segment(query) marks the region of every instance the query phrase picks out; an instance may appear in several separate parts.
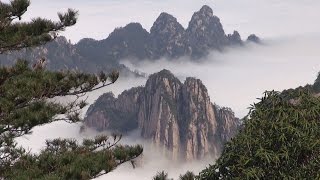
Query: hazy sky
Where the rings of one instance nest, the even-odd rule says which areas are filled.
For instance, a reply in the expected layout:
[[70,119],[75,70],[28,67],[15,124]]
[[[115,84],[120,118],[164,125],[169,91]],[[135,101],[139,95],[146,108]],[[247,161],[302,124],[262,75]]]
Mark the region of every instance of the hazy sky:
[[[140,22],[148,31],[159,14],[164,11],[174,15],[183,26],[187,27],[189,21],[193,13],[201,8],[202,5],[206,4],[212,7],[215,15],[221,18],[222,24],[224,25],[226,32],[230,33],[235,29],[239,30],[242,35],[246,36],[251,33],[256,33],[264,37],[285,36],[307,32],[320,32],[320,26],[318,22],[320,4],[320,0],[223,0],[129,0],[41,0],[31,0],[31,5],[23,20],[28,20],[32,17],[36,17],[40,16],[52,19],[57,19],[56,13],[66,11],[67,8],[73,8],[79,10],[80,14],[78,23],[73,27],[68,29],[62,34],[76,43],[80,38],[89,37],[99,39],[104,39],[113,31],[115,27],[120,27],[132,22]],[[9,0],[3,1],[8,2]]]

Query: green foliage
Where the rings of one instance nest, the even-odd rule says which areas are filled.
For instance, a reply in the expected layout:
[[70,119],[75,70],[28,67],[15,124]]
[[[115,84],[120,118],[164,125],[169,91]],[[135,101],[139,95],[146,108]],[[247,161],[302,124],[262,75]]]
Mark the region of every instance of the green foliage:
[[244,120],[244,124],[238,135],[230,142],[226,144],[225,148],[221,156],[215,164],[202,171],[197,178],[202,180],[215,179],[320,179],[320,99],[316,97],[307,90],[300,90],[295,95],[288,93],[282,94],[273,91],[267,92],[260,102],[252,106],[248,118]]
[[[43,70],[34,70],[28,67],[27,61],[19,60],[15,66],[8,68],[0,68],[0,112],[1,114],[0,133],[13,130],[21,132],[13,135],[16,137],[28,132],[34,126],[52,122],[53,118],[56,114],[68,114],[69,120],[71,122],[78,121],[79,110],[83,108],[86,104],[84,101],[76,101],[72,102],[67,106],[63,106],[57,103],[50,103],[47,99],[58,96],[75,95],[84,93],[93,90],[94,87],[100,83],[100,81],[98,77],[94,75],[71,72],[51,72]],[[102,86],[108,85],[105,81]]]
[[[119,78],[119,73],[115,71],[108,75],[102,72],[98,76],[94,75],[70,71],[60,72],[51,72],[44,69],[45,59],[41,59],[31,68],[25,60],[19,60],[13,67],[0,67],[0,179],[90,179],[109,172],[122,163],[132,160],[141,154],[142,150],[141,146],[130,147],[117,145],[122,137],[113,136],[113,138],[105,136],[96,137],[94,140],[84,140],[82,144],[78,144],[75,140],[69,140],[59,139],[48,141],[44,149],[38,154],[33,154],[20,147],[18,147],[14,139],[23,135],[31,133],[31,129],[36,126],[59,120],[64,120],[71,123],[80,121],[80,110],[86,106],[86,102],[79,99],[87,92],[96,90],[114,83]],[[20,19],[27,9],[30,4],[29,0],[13,0],[8,4],[0,2],[0,54],[6,52],[43,44],[54,39],[59,31],[63,30],[67,27],[75,24],[77,19],[77,12],[73,10],[69,10],[64,14],[58,13],[60,21],[56,22],[49,20],[37,18],[27,23],[13,20]],[[74,94],[75,100],[66,104],[59,104],[52,99],[58,96],[62,97]],[[55,118],[60,114],[65,114],[66,118],[60,119]]]
[[195,175],[193,172],[188,171],[186,174],[182,175],[180,175],[179,180],[194,180],[196,176]]
[[166,172],[162,171],[160,172],[158,172],[153,178],[153,180],[170,180],[172,179],[168,178],[168,174]]
[[[168,178],[168,173],[164,172],[166,171],[160,171],[162,172],[158,172],[153,178],[153,180],[174,180],[170,178]],[[189,171],[187,172],[185,173],[187,174],[181,175],[179,176],[179,180],[194,180],[196,177],[194,173]]]
[[40,45],[50,41],[57,37],[57,33],[64,30],[65,28],[76,24],[78,12],[74,10],[70,9],[65,13],[57,13],[60,20],[59,22],[53,22],[53,21],[41,18],[35,18],[30,22],[19,22],[13,20],[17,19],[21,20],[22,16],[27,10],[30,4],[30,0],[13,0],[8,4],[0,2],[0,54],[1,54],[7,51],[22,49],[22,48]]
[[[111,171],[120,164],[133,159],[142,153],[142,148],[139,146],[132,147],[126,146],[115,146],[121,137],[116,137],[111,143],[107,136],[100,136],[93,140],[85,139],[80,146],[75,140],[66,140],[58,139],[51,141],[47,141],[47,147],[39,155],[29,154],[24,154],[19,160],[19,161],[5,171],[3,175],[6,179],[48,179],[49,177],[52,179],[91,179]],[[99,151],[95,150],[99,149]]]
[[320,72],[319,72],[317,77],[312,87],[313,87],[313,90],[317,93],[319,93],[320,91]]

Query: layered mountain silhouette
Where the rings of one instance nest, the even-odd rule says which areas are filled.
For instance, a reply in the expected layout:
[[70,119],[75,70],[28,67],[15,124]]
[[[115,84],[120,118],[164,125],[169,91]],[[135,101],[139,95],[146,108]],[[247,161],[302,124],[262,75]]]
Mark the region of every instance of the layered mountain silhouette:
[[65,37],[60,37],[44,46],[10,53],[4,55],[0,55],[0,65],[4,65],[13,64],[17,58],[23,58],[33,62],[40,58],[45,57],[48,61],[48,68],[52,70],[67,69],[76,69],[87,72],[97,72],[103,70],[117,69],[127,73],[131,72],[126,67],[120,64],[120,60],[124,59],[135,60],[156,60],[163,57],[173,60],[182,56],[187,56],[195,60],[203,57],[213,50],[222,50],[228,46],[239,46],[249,41],[259,43],[260,39],[254,34],[250,35],[245,42],[242,40],[239,33],[235,31],[231,34],[226,34],[218,17],[213,15],[213,11],[210,7],[205,5],[198,11],[194,13],[186,29],[179,23],[175,17],[167,13],[161,13],[154,23],[149,32],[138,23],[131,23],[123,27],[115,29],[106,39],[98,40],[87,38],[81,40],[76,44],[71,44]]

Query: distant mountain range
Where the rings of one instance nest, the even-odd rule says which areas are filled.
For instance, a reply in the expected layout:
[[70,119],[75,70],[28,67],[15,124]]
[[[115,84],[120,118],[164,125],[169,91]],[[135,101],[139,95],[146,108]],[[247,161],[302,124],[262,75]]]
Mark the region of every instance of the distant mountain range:
[[217,50],[221,51],[224,47],[231,46],[239,46],[249,41],[259,43],[260,39],[254,34],[249,36],[246,41],[242,40],[239,33],[235,31],[231,34],[226,35],[218,17],[214,16],[211,8],[205,5],[198,11],[194,13],[186,30],[176,19],[176,18],[167,13],[161,13],[152,26],[150,32],[146,30],[138,23],[132,23],[120,28],[116,28],[106,39],[100,40],[96,40],[87,38],[80,40],[76,45],[72,44],[64,37],[59,37],[54,41],[49,43],[44,46],[10,53],[4,55],[0,55],[0,65],[9,65],[15,62],[16,58],[23,58],[33,62],[42,57],[46,58],[48,62],[47,66],[49,70],[70,69],[76,69],[87,72],[97,72],[102,70],[107,71],[113,69],[117,69],[124,73],[132,73],[123,65],[118,62],[123,59],[140,60],[156,60],[163,57],[173,60],[182,56],[188,56],[192,59],[198,59],[205,56],[212,50]]
[[99,130],[110,130],[117,133],[125,133],[129,131],[137,129],[141,130],[141,137],[150,140],[155,144],[168,149],[173,159],[183,159],[188,160],[201,159],[207,157],[216,157],[222,150],[225,143],[235,136],[240,126],[240,121],[229,108],[222,108],[212,103],[209,96],[206,88],[199,79],[191,78],[187,78],[184,83],[180,82],[169,70],[163,70],[150,76],[144,87],[135,87],[121,93],[116,99],[112,93],[107,93],[98,98],[96,102],[90,106],[84,121],[86,126]]

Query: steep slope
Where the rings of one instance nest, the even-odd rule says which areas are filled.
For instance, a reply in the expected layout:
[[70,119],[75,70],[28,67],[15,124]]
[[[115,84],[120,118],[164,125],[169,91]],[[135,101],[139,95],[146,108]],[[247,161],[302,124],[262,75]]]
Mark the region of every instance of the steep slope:
[[76,48],[70,43],[69,43],[65,37],[59,37],[51,42],[43,46],[34,48],[24,49],[25,50],[11,52],[7,54],[0,55],[1,64],[5,64],[4,61],[9,64],[13,64],[17,59],[22,58],[30,60],[32,64],[42,57],[46,57],[47,68],[51,70],[55,70],[64,69],[72,66],[74,70],[75,69],[83,69],[85,66],[89,70],[94,68],[94,66],[88,62],[76,52]]
[[151,47],[153,51],[154,58],[158,58],[162,57],[162,56],[171,58],[175,58],[188,54],[189,49],[186,42],[187,40],[185,29],[182,26],[177,20],[176,18],[169,14],[165,13],[161,13],[160,15],[154,23],[150,31],[151,43]]
[[209,156],[213,157],[220,153],[223,144],[234,136],[238,129],[239,121],[231,110],[227,108],[221,108],[212,104],[206,88],[199,79],[191,78],[187,78],[185,82],[181,83],[172,73],[167,70],[163,70],[158,73],[151,75],[146,83],[145,87],[134,88],[124,92],[116,99],[109,93],[102,96],[90,107],[85,120],[85,124],[90,127],[100,130],[110,130],[123,133],[135,129],[141,130],[141,136],[147,139],[151,139],[154,144],[164,147],[169,150],[171,156],[175,159],[181,158],[186,160],[199,159]]
[[138,23],[131,23],[121,28],[116,28],[108,37],[108,38],[99,42],[99,45],[105,53],[105,54],[108,59],[116,61],[125,58],[132,58],[143,59],[149,56],[148,43],[149,45],[149,33]]
[[110,72],[115,69],[121,72],[121,76],[129,75],[133,74],[139,76],[137,73],[131,72],[128,68],[121,64],[117,62],[107,61],[105,60],[103,61],[101,56],[96,56],[96,46],[91,44],[96,41],[92,39],[84,39],[79,43],[83,44],[82,47],[81,52],[79,52],[78,46],[71,44],[65,37],[61,36],[52,41],[40,47],[24,49],[19,51],[15,51],[4,54],[0,54],[0,66],[5,66],[12,65],[19,59],[24,59],[30,62],[30,66],[38,61],[39,59],[44,58],[46,59],[46,68],[53,71],[66,70],[74,70],[83,72],[96,73],[101,71]]
[[196,57],[200,57],[207,53],[208,50],[213,49],[221,49],[228,44],[228,40],[226,36],[223,28],[219,18],[213,15],[213,11],[210,7],[205,5],[199,11],[194,13],[189,24],[187,30],[189,41],[192,47],[192,54]]

